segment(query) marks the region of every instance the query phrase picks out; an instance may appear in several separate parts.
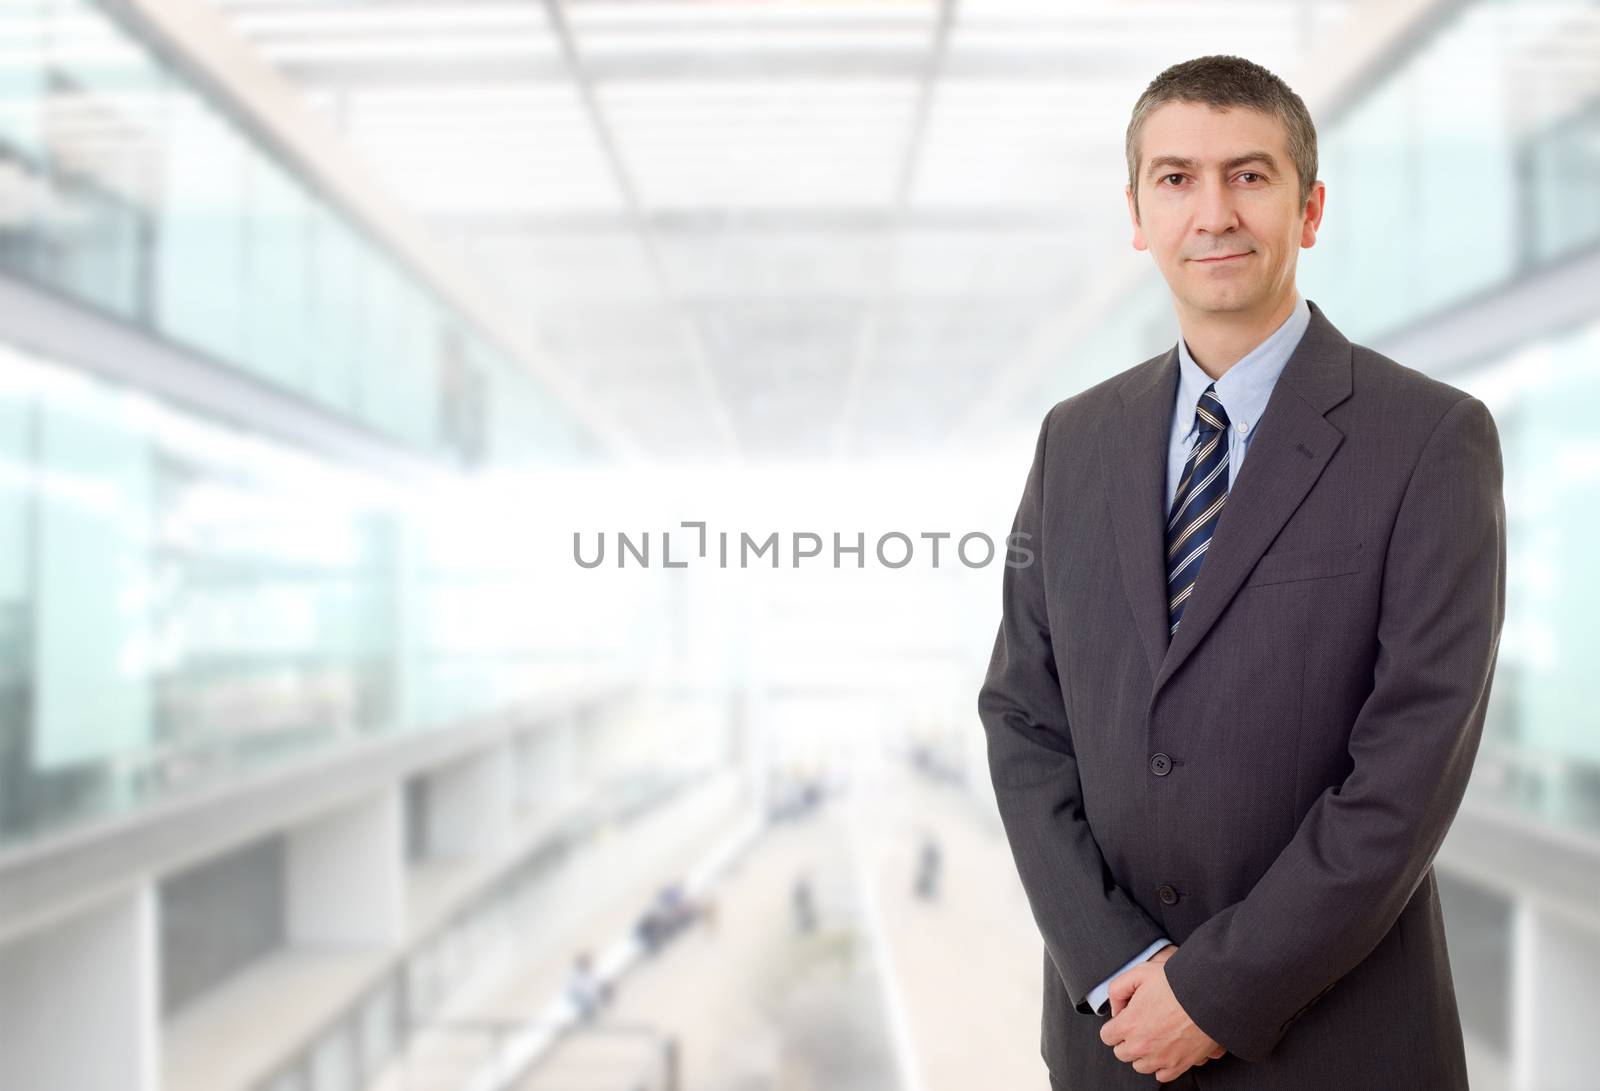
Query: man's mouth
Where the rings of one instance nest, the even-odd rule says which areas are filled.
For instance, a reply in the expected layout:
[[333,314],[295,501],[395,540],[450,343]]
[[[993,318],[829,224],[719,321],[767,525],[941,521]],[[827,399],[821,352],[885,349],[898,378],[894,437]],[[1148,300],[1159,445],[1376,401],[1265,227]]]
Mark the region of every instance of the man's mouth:
[[1244,251],[1238,253],[1213,257],[1190,259],[1200,263],[1220,263],[1246,256],[1254,251]]

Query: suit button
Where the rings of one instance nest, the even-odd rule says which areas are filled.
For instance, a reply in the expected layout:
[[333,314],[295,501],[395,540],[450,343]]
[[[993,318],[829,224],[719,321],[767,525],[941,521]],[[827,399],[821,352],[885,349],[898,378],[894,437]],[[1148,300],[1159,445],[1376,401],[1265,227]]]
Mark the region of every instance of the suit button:
[[1158,895],[1161,901],[1167,905],[1173,905],[1177,903],[1179,899],[1178,893],[1171,885],[1163,884],[1158,889]]
[[1172,765],[1170,757],[1164,753],[1158,752],[1150,760],[1150,770],[1158,776],[1165,776],[1170,772]]

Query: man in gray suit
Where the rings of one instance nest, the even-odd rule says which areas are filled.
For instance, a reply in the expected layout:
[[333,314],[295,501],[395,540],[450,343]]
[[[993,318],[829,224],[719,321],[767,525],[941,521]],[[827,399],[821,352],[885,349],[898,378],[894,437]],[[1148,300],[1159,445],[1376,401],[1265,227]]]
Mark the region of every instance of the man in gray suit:
[[1504,612],[1505,526],[1498,430],[1482,401],[1349,341],[1294,285],[1298,248],[1312,246],[1324,206],[1312,122],[1301,99],[1269,71],[1237,57],[1211,56],[1172,66],[1141,95],[1128,128],[1129,201],[1136,249],[1149,249],[1170,288],[1182,335],[1174,347],[1053,406],[1043,422],[1013,529],[1034,559],[1005,568],[1002,619],[978,704],[1000,816],[1044,946],[1043,1054],[1055,1088],[1088,1091],[1166,1083],[1208,1091],[1466,1089],[1462,1038],[1432,862],[1463,796],[1480,739]]

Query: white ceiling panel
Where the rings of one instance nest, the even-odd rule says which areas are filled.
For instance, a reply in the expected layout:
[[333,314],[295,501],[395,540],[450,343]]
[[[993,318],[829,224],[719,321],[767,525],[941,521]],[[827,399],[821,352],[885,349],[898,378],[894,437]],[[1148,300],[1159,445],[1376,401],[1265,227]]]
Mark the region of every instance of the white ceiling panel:
[[1048,359],[1041,335],[1109,264],[1089,259],[1128,249],[1122,142],[1127,113],[1144,84],[1166,63],[1208,51],[1240,52],[1287,72],[1347,19],[1351,2],[1121,3],[1042,0],[803,2],[796,0],[213,0],[266,58],[301,87],[307,103],[358,150],[376,175],[521,315],[551,353],[662,457],[775,459],[938,449],[999,373],[1020,358]]

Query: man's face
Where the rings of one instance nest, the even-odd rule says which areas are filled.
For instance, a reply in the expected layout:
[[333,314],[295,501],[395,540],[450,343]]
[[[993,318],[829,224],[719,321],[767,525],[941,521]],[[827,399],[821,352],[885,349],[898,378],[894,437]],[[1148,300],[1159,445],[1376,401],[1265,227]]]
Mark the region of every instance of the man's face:
[[1287,151],[1285,129],[1277,117],[1246,107],[1218,110],[1202,103],[1172,102],[1159,107],[1146,119],[1139,142],[1140,170],[1137,208],[1130,187],[1124,187],[1134,225],[1134,248],[1151,252],[1175,297],[1190,310],[1206,312],[1248,312],[1272,308],[1292,286],[1299,248],[1313,246],[1322,211],[1324,187],[1316,182],[1305,206],[1299,204],[1299,178]]

